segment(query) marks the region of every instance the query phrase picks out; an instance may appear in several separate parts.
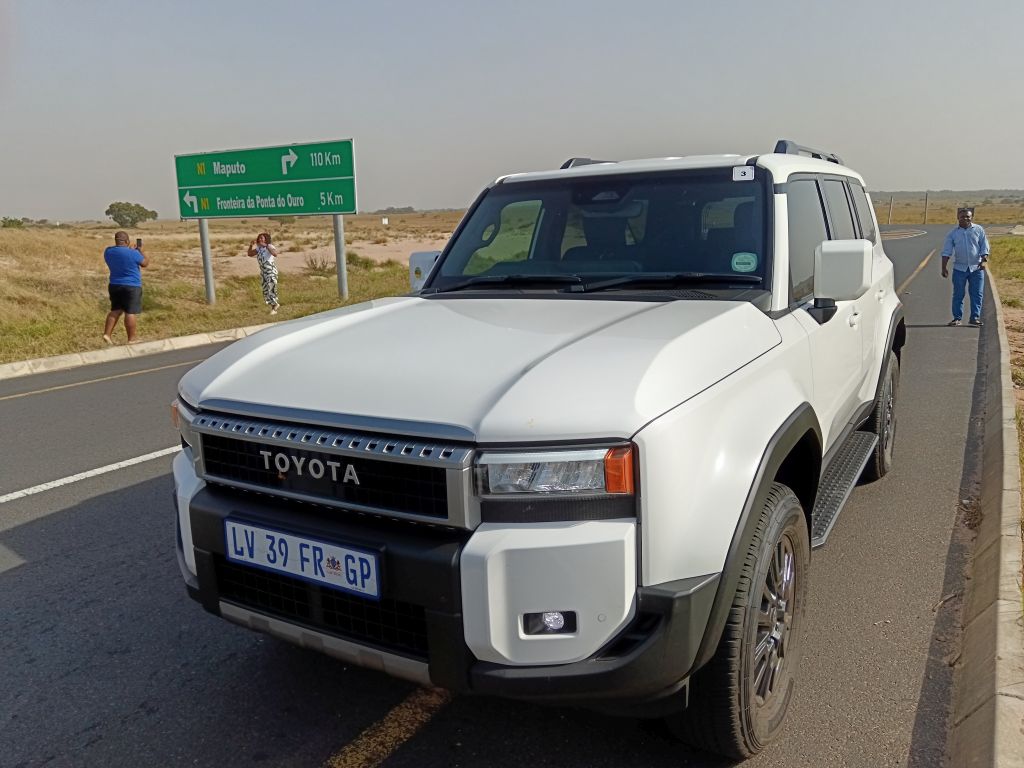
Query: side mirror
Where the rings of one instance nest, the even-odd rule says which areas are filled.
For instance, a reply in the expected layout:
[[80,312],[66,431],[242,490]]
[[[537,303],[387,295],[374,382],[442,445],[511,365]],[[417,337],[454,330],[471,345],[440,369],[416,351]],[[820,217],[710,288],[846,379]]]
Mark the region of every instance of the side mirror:
[[428,278],[440,255],[441,251],[429,251],[427,252],[413,252],[410,256],[409,262],[410,276],[410,286],[412,291],[420,291]]
[[873,246],[868,240],[844,240],[824,241],[815,250],[814,297],[815,308],[811,311],[819,323],[827,322],[836,312],[835,302],[854,300],[861,297],[869,288],[871,283]]

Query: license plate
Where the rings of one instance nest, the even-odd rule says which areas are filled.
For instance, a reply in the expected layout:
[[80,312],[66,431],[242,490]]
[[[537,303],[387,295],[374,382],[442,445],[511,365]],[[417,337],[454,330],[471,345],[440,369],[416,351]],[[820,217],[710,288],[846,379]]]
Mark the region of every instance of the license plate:
[[270,529],[245,524],[229,519],[224,522],[226,556],[229,560],[288,575],[355,594],[380,599],[378,556],[374,553]]

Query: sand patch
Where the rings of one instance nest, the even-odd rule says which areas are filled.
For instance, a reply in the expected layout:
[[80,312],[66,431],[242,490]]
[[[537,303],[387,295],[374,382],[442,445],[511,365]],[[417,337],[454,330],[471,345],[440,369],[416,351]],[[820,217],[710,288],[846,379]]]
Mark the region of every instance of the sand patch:
[[[356,240],[346,246],[346,252],[355,252],[360,256],[381,263],[391,260],[403,264],[408,264],[410,253],[418,251],[440,251],[445,245],[449,238],[403,238],[399,239],[389,238],[386,243],[378,243]],[[333,264],[335,259],[334,245],[291,249],[286,239],[279,246],[278,267],[281,272],[299,273],[305,270],[307,257]],[[237,255],[215,257],[215,268],[218,275],[229,276],[258,274],[258,268],[254,259],[241,252]]]

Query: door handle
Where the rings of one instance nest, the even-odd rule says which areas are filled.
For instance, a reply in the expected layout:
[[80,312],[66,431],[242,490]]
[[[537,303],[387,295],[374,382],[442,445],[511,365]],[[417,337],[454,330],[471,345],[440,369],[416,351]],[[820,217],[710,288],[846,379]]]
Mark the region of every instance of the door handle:
[[878,301],[883,301],[885,294],[885,289],[883,288],[877,291],[875,295]]
[[858,324],[860,316],[860,312],[853,312],[850,316],[848,320],[850,327],[856,328]]

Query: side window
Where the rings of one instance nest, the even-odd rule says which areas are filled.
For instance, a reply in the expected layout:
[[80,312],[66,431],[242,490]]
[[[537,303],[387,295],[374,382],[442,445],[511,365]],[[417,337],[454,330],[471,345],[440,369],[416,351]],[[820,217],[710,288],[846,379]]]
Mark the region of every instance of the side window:
[[473,253],[463,271],[465,275],[475,275],[486,271],[498,263],[524,261],[528,258],[531,245],[540,218],[541,200],[529,200],[508,204],[501,209],[499,221],[488,223],[481,234],[481,238],[485,244]]
[[857,235],[843,181],[825,179],[822,183],[824,195],[828,206],[832,228],[831,239],[835,240],[846,239],[856,239]]
[[791,303],[808,298],[813,292],[814,266],[814,251],[828,236],[821,201],[815,181],[810,179],[791,181],[787,185],[787,193]]
[[862,237],[874,243],[877,242],[877,235],[872,214],[872,208],[865,191],[858,183],[851,183],[850,187],[861,229]]

